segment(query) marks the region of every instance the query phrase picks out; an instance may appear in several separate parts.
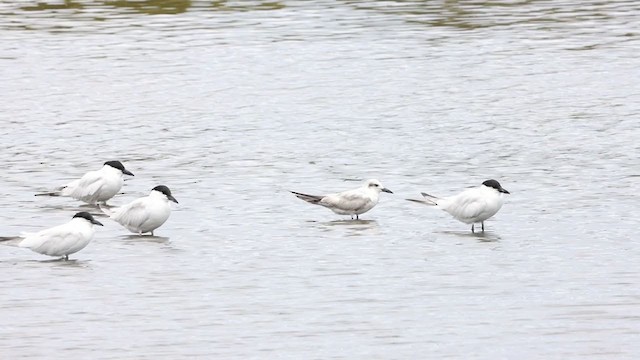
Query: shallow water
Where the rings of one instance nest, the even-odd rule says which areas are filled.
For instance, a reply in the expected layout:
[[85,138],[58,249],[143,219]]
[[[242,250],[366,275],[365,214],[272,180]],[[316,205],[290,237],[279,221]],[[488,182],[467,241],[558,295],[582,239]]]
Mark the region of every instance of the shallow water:
[[[61,185],[116,158],[135,174],[112,202],[118,204],[146,194],[156,184],[168,185],[180,203],[155,237],[135,237],[104,217],[93,242],[67,262],[54,261],[21,248],[0,248],[0,349],[3,358],[22,359],[74,357],[98,359],[253,358],[337,359],[374,358],[556,358],[631,359],[640,356],[640,291],[637,272],[640,248],[635,235],[640,188],[640,94],[638,66],[640,7],[635,1],[575,1],[556,0],[494,3],[434,1],[283,1],[68,2],[64,5],[0,4],[0,161],[0,237],[63,223],[79,209],[97,211],[70,199],[33,197],[35,193]],[[436,210],[405,201],[423,191],[444,196],[494,177],[512,194],[483,234],[471,234],[469,227]],[[320,193],[348,189],[373,176],[395,193],[381,195],[380,205],[354,222],[294,198],[287,190]]]

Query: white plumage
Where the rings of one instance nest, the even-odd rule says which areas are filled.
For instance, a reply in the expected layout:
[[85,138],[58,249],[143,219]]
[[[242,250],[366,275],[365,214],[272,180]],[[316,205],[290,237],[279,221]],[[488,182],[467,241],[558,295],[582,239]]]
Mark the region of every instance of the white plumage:
[[88,212],[78,212],[68,223],[50,228],[34,233],[25,233],[17,237],[1,238],[2,241],[13,240],[17,246],[30,249],[35,252],[42,254],[56,257],[61,256],[67,259],[69,255],[77,252],[86,247],[93,237],[95,230],[93,225],[103,225],[92,217]]
[[297,197],[310,203],[326,207],[336,213],[342,215],[349,215],[353,218],[354,214],[358,220],[359,215],[371,210],[379,202],[379,195],[381,191],[392,193],[389,189],[383,187],[381,183],[376,179],[372,179],[367,181],[360,187],[355,189],[342,192],[325,195],[311,195],[290,191]]
[[169,217],[171,212],[169,201],[178,203],[167,186],[159,185],[152,190],[149,195],[135,200],[125,205],[119,207],[111,208],[107,206],[100,205],[100,209],[112,219],[120,224],[133,233],[141,234],[150,232],[153,236],[153,231],[165,223]]
[[80,178],[69,183],[52,192],[36,195],[63,196],[70,197],[84,202],[90,204],[95,204],[100,202],[105,203],[119,192],[123,185],[123,174],[134,176],[118,161],[109,161],[104,163],[104,166],[99,170],[88,172]]
[[480,223],[484,232],[484,221],[492,217],[499,211],[503,204],[503,193],[510,194],[495,180],[487,180],[480,186],[467,189],[460,193],[451,197],[439,198],[422,192],[424,199],[419,200],[413,199],[406,199],[408,200],[438,207],[451,215],[456,219],[467,224],[472,224],[472,232],[474,232],[474,223]]

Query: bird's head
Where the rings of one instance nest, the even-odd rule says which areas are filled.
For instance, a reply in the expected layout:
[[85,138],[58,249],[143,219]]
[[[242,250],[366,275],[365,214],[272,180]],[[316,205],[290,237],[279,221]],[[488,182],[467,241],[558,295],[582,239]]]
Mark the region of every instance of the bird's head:
[[83,219],[95,225],[103,226],[103,224],[96,220],[95,219],[89,212],[77,212],[73,217],[74,219],[77,218]]
[[119,170],[124,174],[132,176],[134,176],[134,174],[129,171],[125,169],[124,165],[119,161],[115,160],[116,161],[108,161],[104,163],[105,166],[109,166],[115,169]]
[[486,186],[487,187],[492,188],[501,193],[511,194],[510,193],[510,192],[503,188],[502,187],[498,181],[491,179],[483,182],[482,185]]
[[376,179],[370,179],[365,182],[365,186],[368,188],[373,190],[379,193],[382,192],[393,193],[392,191],[386,188]]
[[158,185],[152,189],[152,193],[155,192],[159,193],[167,199],[176,203],[178,203],[178,202],[172,195],[170,189],[166,186],[162,185]]

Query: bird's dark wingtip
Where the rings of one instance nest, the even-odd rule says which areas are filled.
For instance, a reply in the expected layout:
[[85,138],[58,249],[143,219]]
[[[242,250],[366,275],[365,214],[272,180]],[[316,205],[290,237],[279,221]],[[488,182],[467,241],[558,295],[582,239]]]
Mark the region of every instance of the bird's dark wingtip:
[[33,196],[60,196],[60,194],[56,192],[49,192],[47,193],[38,193]]
[[9,241],[19,239],[21,238],[18,236],[11,236],[9,237],[0,237],[0,242]]

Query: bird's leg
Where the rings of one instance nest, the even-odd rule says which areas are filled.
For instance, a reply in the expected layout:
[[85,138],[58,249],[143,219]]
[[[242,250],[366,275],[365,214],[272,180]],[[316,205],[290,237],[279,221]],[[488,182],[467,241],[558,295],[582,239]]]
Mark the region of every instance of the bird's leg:
[[64,260],[67,261],[69,260],[68,255],[68,254],[64,256]]
[[151,232],[151,236],[154,236],[154,234],[152,230]]
[[485,231],[484,226],[484,222],[481,222],[482,230],[483,233]]
[[360,215],[356,214],[356,220],[359,220],[359,216]]
[[474,224],[472,224],[472,233],[475,233],[474,228]]

